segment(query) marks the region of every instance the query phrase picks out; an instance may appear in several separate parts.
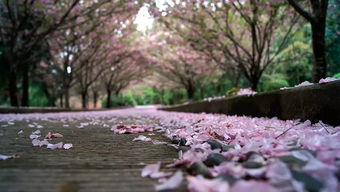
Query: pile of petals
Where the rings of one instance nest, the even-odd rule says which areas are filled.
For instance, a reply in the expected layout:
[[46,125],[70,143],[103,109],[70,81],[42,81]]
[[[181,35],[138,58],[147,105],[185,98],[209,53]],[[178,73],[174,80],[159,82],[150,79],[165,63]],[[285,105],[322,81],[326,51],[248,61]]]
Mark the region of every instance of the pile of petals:
[[[284,191],[328,191],[332,192],[339,191],[340,151],[340,126],[335,127],[327,125],[321,122],[313,124],[309,121],[289,120],[284,121],[276,118],[253,118],[242,116],[232,116],[212,114],[196,114],[159,111],[151,109],[125,109],[121,110],[71,113],[53,113],[41,115],[37,114],[12,114],[0,115],[1,126],[12,126],[16,121],[25,120],[38,120],[52,122],[62,122],[66,124],[76,121],[82,122],[86,121],[88,126],[97,125],[106,128],[114,126],[113,131],[117,133],[132,133],[145,130],[146,126],[116,126],[119,118],[133,119],[137,125],[147,124],[154,125],[154,131],[160,127],[167,137],[172,140],[172,145],[179,150],[179,158],[169,166],[180,167],[188,172],[186,179],[190,191]],[[174,186],[185,176],[180,172],[165,177],[157,178],[165,187],[156,188],[160,190]],[[44,141],[39,139],[41,134],[37,131],[29,137],[33,140]],[[149,174],[145,177],[157,177],[162,173]]]
[[312,85],[314,84],[308,81],[305,81],[299,84],[294,86],[295,87],[300,87]]
[[115,127],[111,128],[111,132],[112,131],[116,134],[120,134],[137,133],[149,132],[153,131],[153,127],[152,126],[138,125],[140,126],[134,125],[125,125],[119,124],[121,125],[116,125]]
[[186,168],[190,174],[187,178],[189,190],[194,192],[201,191],[306,191],[339,191],[340,187],[337,176],[340,170],[340,126],[332,127],[321,122],[313,124],[309,121],[301,122],[297,120],[291,120],[283,121],[276,118],[255,118],[220,115],[180,113],[173,113],[171,117],[163,118],[162,125],[167,128],[166,136],[170,138],[179,152],[179,159],[169,166]]
[[235,94],[238,95],[254,95],[258,92],[252,90],[249,88],[243,88],[245,89],[241,89]]
[[334,81],[339,80],[340,80],[340,79],[331,77],[325,77],[327,78],[320,79],[319,83],[325,83]]
[[39,130],[37,130],[33,132],[32,133],[29,137],[32,141],[32,145],[35,147],[41,147],[46,146],[47,149],[53,149],[51,150],[58,149],[69,149],[73,147],[73,146],[71,143],[65,144],[63,142],[55,143],[57,144],[52,144],[48,141],[51,141],[53,137],[54,138],[62,138],[63,136],[62,134],[58,133],[52,133],[48,132],[48,133],[43,140],[40,140],[37,138],[41,137],[41,131]]
[[[338,80],[340,80],[340,79],[335,78],[331,77],[325,77],[327,78],[320,79],[318,83],[321,84],[330,82]],[[307,86],[314,85],[314,84],[308,81],[305,81],[299,84],[294,86],[295,87],[302,87]],[[289,87],[284,87],[279,89],[281,89],[282,90],[291,88]]]

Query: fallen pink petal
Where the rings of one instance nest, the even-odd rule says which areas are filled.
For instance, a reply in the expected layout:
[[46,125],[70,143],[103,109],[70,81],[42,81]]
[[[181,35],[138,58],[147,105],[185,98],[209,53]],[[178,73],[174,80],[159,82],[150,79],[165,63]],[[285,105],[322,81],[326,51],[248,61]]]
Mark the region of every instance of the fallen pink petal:
[[45,137],[46,139],[55,138],[61,138],[64,136],[62,134],[58,133],[54,133],[48,132],[48,133]]
[[265,182],[259,181],[239,181],[231,188],[231,192],[250,192],[248,191],[257,192],[278,192],[280,191],[276,189],[271,185]]
[[155,190],[158,191],[170,190],[177,189],[180,185],[182,182],[184,178],[183,177],[183,173],[181,171],[177,171],[174,175],[167,180],[161,184],[155,186]]
[[228,192],[230,191],[230,187],[228,183],[219,179],[206,179],[201,176],[195,176],[197,177],[189,176],[187,177],[188,183],[188,190],[191,192]]
[[162,172],[158,171],[158,172],[151,173],[149,176],[150,178],[155,179],[159,179],[171,176],[172,175],[174,174],[170,172]]
[[158,173],[160,168],[160,164],[159,162],[155,164],[151,164],[144,167],[141,174],[142,177],[146,177],[152,175],[150,174]]

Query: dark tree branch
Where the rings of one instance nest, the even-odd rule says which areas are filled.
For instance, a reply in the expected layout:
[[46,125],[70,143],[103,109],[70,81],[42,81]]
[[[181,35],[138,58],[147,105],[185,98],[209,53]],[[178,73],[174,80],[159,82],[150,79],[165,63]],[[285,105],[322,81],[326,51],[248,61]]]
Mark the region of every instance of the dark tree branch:
[[[290,5],[301,15],[308,21],[311,22],[313,22],[315,19],[312,14],[305,10],[304,10],[302,6],[295,1],[297,0],[287,0]],[[312,0],[314,1],[316,0]]]

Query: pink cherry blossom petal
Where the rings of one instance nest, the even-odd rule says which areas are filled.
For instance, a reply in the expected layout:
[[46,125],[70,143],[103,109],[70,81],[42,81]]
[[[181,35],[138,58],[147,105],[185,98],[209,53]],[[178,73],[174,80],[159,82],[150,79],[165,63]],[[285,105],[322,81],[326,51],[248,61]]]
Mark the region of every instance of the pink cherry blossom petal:
[[64,136],[62,134],[58,133],[54,133],[48,132],[48,133],[45,137],[46,139],[55,138],[61,138]]
[[182,171],[177,171],[175,174],[163,183],[155,186],[155,190],[157,191],[170,190],[177,189],[179,187],[183,180],[183,175]]
[[155,164],[151,164],[144,167],[141,174],[142,177],[146,177],[154,173],[157,173],[159,171],[160,167],[160,162],[159,162]]
[[241,181],[237,181],[231,189],[231,192],[268,192],[280,192],[276,189],[271,185],[265,182],[261,181],[249,181],[239,180]]
[[219,179],[206,179],[201,176],[195,176],[197,177],[189,176],[187,177],[188,183],[188,188],[190,192],[229,192],[230,190],[229,184],[225,181],[223,181]]

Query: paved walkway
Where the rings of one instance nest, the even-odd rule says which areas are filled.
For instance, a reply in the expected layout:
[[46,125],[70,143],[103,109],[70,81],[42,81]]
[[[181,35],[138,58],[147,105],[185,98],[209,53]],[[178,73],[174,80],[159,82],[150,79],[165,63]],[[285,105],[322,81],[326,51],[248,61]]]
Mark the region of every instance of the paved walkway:
[[[69,192],[86,191],[90,192],[99,191],[154,191],[154,186],[156,181],[139,176],[144,165],[160,161],[165,164],[173,162],[173,159],[177,158],[177,153],[175,149],[166,145],[154,145],[150,142],[137,142],[131,141],[140,134],[132,134],[116,135],[109,129],[114,125],[120,123],[126,124],[139,123],[143,123],[143,119],[135,119],[132,117],[121,118],[123,117],[106,116],[100,118],[92,117],[90,113],[84,119],[80,118],[56,118],[42,120],[31,118],[19,120],[8,121],[4,121],[5,116],[0,116],[0,154],[9,155],[17,155],[18,158],[0,161],[0,191],[5,192],[23,192],[52,191]],[[73,144],[73,148],[68,150],[62,149],[53,150],[32,146],[29,136],[33,131],[37,130],[36,126],[42,126],[41,131],[42,138],[49,132],[57,132],[63,134],[64,138],[57,138],[53,139],[53,144],[60,141]],[[146,133],[141,134],[149,137],[162,141],[169,141],[159,133],[154,132],[156,135],[150,136]],[[156,120],[145,119],[145,124],[157,124]],[[19,130],[23,130],[23,134],[18,134]],[[184,187],[181,189],[175,191],[185,191]],[[97,112],[90,112],[94,114]]]

